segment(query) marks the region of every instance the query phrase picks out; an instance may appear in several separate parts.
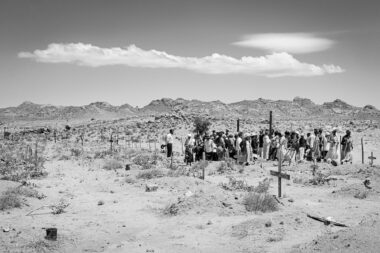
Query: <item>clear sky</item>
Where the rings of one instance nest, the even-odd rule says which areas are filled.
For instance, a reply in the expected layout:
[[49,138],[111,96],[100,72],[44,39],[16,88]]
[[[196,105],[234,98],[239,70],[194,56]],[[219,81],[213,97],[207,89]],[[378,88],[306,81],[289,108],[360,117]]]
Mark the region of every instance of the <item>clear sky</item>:
[[120,0],[0,0],[0,107],[15,106],[27,100],[35,103],[61,105],[82,105],[97,101],[105,101],[115,105],[127,103],[136,106],[144,106],[152,100],[164,97],[221,101],[229,103],[247,99],[267,98],[272,99],[292,99],[296,96],[308,97],[318,104],[339,98],[359,107],[370,103],[380,109],[379,63],[380,53],[380,1],[376,0],[267,0],[263,1],[247,0],[182,0],[138,0],[134,1]]

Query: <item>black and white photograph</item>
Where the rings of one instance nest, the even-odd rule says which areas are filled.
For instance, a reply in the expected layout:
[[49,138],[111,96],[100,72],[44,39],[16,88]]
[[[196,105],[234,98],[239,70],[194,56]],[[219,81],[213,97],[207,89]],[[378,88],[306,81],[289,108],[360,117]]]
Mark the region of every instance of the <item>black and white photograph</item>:
[[109,253],[300,253],[329,252],[372,253],[380,252],[380,96],[379,71],[380,48],[380,0],[33,0],[0,0],[0,253]]

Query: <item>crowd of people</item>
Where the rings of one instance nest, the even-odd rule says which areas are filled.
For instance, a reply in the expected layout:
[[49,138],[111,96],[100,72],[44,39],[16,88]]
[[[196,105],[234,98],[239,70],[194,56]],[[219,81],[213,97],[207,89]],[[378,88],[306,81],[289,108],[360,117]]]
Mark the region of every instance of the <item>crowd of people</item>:
[[[340,163],[352,163],[352,158],[353,143],[350,130],[346,130],[346,135],[340,140],[337,135],[337,129],[333,129],[331,133],[322,129],[314,129],[314,131],[309,133],[301,133],[297,131],[286,131],[283,133],[279,131],[264,129],[256,133],[246,133],[240,132],[236,134],[229,133],[229,130],[217,132],[215,131],[195,135],[189,134],[184,144],[185,148],[185,162],[188,163],[205,159],[209,161],[219,161],[230,158],[235,159],[239,163],[247,165],[254,163],[256,159],[261,158],[267,160],[279,161],[292,163],[306,160],[311,161],[320,162],[324,161],[336,165]],[[169,158],[172,154],[173,132],[175,131],[171,130],[167,137],[167,152]]]

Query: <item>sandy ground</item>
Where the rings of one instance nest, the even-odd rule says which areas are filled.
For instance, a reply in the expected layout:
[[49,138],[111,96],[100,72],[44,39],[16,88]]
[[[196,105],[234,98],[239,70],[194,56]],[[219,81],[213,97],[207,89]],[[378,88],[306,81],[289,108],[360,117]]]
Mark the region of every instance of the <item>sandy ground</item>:
[[[322,163],[320,170],[331,173],[336,179],[331,184],[319,185],[310,185],[306,183],[311,176],[310,164],[283,167],[292,176],[290,181],[283,180],[283,195],[279,211],[268,213],[252,213],[245,211],[242,201],[246,193],[239,191],[225,191],[218,184],[228,181],[228,175],[245,180],[251,185],[256,185],[266,177],[272,180],[270,192],[277,195],[277,179],[269,175],[270,170],[278,170],[273,162],[259,162],[246,168],[242,174],[234,170],[231,174],[214,174],[216,163],[208,166],[206,180],[190,177],[167,177],[129,182],[126,178],[135,178],[139,170],[133,169],[127,172],[123,169],[108,171],[101,168],[102,161],[85,162],[81,160],[56,161],[52,153],[54,143],[50,143],[46,150],[48,159],[45,166],[48,173],[47,177],[29,181],[36,185],[36,190],[48,196],[41,200],[28,198],[24,207],[0,212],[0,227],[10,227],[11,231],[7,233],[0,231],[0,247],[2,252],[45,252],[81,252],[310,252],[315,250],[321,252],[339,251],[356,252],[377,252],[379,244],[375,236],[380,232],[379,217],[380,168],[366,165],[347,165],[333,168]],[[187,206],[175,216],[163,215],[164,208],[179,199],[187,199]],[[43,208],[27,216],[30,211],[59,202],[61,199],[70,204],[65,213],[53,216],[49,208]],[[339,222],[346,224],[349,228],[327,226],[306,216],[308,213],[325,217],[329,216]],[[354,198],[355,192],[365,190],[362,182],[366,178],[371,179],[372,187],[365,199]],[[58,240],[54,242],[43,240],[46,227],[58,227]],[[12,182],[0,181],[0,192],[17,184]],[[159,185],[157,192],[145,192],[146,183]],[[103,201],[104,205],[98,205],[98,201]]]

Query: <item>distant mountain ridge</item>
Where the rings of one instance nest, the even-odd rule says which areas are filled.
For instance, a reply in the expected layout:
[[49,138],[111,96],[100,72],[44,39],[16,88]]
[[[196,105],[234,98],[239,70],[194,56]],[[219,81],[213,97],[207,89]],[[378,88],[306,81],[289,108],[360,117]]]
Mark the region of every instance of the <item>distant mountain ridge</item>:
[[136,116],[155,116],[169,114],[175,114],[184,116],[189,115],[202,115],[216,118],[239,117],[266,117],[271,110],[277,118],[296,118],[329,117],[334,116],[341,117],[369,118],[375,116],[380,116],[380,111],[373,106],[367,105],[363,108],[353,106],[339,99],[319,105],[306,98],[295,97],[293,100],[270,100],[261,98],[254,100],[245,100],[238,102],[227,104],[218,100],[216,101],[207,102],[193,99],[194,100],[164,98],[152,101],[147,105],[142,108],[137,108],[127,104],[119,106],[114,106],[106,102],[96,102],[81,106],[65,106],[43,105],[33,103],[27,101],[16,107],[0,108],[0,120],[4,121],[9,120],[55,120],[59,119],[63,120],[68,119],[109,119],[122,118]]

